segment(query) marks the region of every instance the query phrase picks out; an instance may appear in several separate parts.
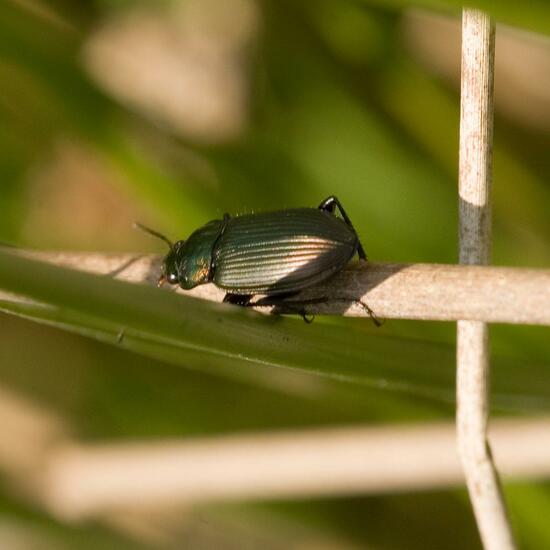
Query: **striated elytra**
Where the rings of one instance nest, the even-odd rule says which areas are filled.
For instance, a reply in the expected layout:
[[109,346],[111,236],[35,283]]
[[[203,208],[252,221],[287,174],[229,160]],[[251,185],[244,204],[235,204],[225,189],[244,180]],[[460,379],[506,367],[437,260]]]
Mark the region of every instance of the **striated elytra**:
[[[189,238],[172,243],[163,235],[144,227],[140,227],[168,243],[170,250],[164,260],[159,286],[166,282],[187,289],[210,282],[226,291],[224,301],[245,306],[250,304],[251,297],[258,294],[273,298],[269,300],[262,299],[262,305],[280,304],[284,299],[341,271],[357,252],[361,260],[366,260],[366,255],[351,221],[337,198],[332,195],[322,202],[318,208],[297,208],[231,217],[227,214],[220,220],[211,221],[191,234]],[[342,218],[336,216],[337,208]]]

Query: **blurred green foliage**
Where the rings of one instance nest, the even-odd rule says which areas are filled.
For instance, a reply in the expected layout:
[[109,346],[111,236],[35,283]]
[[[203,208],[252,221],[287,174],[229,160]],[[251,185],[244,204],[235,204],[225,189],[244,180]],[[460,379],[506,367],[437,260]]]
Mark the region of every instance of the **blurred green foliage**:
[[[91,248],[75,230],[80,212],[52,208],[51,223],[61,224],[62,234],[28,231],[43,195],[35,195],[35,180],[55,159],[60,143],[75,143],[99,161],[104,178],[120,205],[120,218],[138,213],[168,235],[182,236],[225,211],[237,212],[316,204],[328,194],[337,194],[347,208],[372,260],[455,262],[457,225],[456,177],[459,101],[457,89],[418,63],[401,38],[404,9],[415,5],[458,16],[459,3],[452,0],[386,0],[258,1],[261,26],[248,54],[249,125],[237,138],[213,145],[179,135],[109,94],[85,71],[82,50],[100,24],[140,5],[159,12],[169,3],[47,0],[36,2],[4,1],[0,11],[0,240],[25,247]],[[36,278],[30,264],[13,262],[1,254],[2,283],[60,307],[55,312],[22,307],[16,312],[94,338],[90,339],[4,316],[0,317],[0,383],[32,397],[68,418],[77,435],[90,440],[170,436],[360,422],[379,423],[453,416],[453,324],[391,321],[379,330],[355,320],[321,319],[309,328],[298,320],[257,319],[246,312],[218,313],[215,307],[162,296],[149,289],[118,290],[117,284],[53,271],[50,278]],[[260,515],[266,532],[277,520],[300,524],[362,547],[399,548],[475,548],[479,543],[465,494],[442,493],[207,508],[202,513],[222,526],[245,524]],[[494,264],[547,267],[550,263],[550,187],[549,136],[496,110],[494,162]],[[548,328],[493,326],[495,411],[522,414],[548,410],[550,403]],[[517,485],[508,489],[513,522],[525,549],[549,546],[550,528],[543,518],[550,494],[546,485]],[[479,0],[473,3],[492,12],[498,20],[527,30],[550,34],[550,7],[545,1]],[[135,234],[121,239],[100,223],[101,235],[92,247],[137,249],[154,246]],[[0,511],[2,519],[30,515],[7,490]],[[232,329],[208,351],[209,327],[220,320]],[[197,319],[196,330],[178,333],[178,308]],[[54,525],[56,532],[89,540],[87,529]],[[103,300],[77,300],[88,284]],[[129,327],[123,346],[113,346],[121,326]],[[236,347],[246,346],[252,362],[239,359]],[[273,547],[285,547],[273,532],[266,538]],[[38,519],[41,529],[50,530],[49,520]],[[75,181],[85,196],[87,182]],[[269,345],[269,338],[277,338],[281,348]],[[276,361],[282,370],[261,364]],[[320,365],[323,352],[332,359]]]

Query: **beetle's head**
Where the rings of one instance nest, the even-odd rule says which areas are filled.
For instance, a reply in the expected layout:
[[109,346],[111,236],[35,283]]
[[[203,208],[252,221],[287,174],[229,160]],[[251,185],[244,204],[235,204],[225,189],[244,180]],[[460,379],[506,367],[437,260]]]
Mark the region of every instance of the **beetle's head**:
[[189,290],[199,285],[209,282],[213,274],[211,269],[212,261],[212,250],[219,233],[219,228],[220,222],[216,220],[205,225],[191,234],[187,240],[177,242],[172,248],[170,252],[165,259],[165,267],[167,279],[176,272],[177,276],[177,282],[184,290]]
[[185,290],[189,290],[198,285],[208,282],[210,269],[210,254],[206,257],[201,254],[197,254],[196,248],[191,239],[184,241],[182,240],[175,243],[165,257],[163,261],[162,271],[159,280],[159,286],[161,286],[166,282],[172,285],[179,284],[179,286]]
[[138,227],[163,240],[169,245],[170,249],[163,261],[161,274],[157,284],[161,286],[166,282],[173,285],[177,284],[187,291],[196,286],[210,281],[212,274],[211,266],[212,262],[212,252],[214,244],[219,235],[221,223],[219,220],[215,220],[196,230],[187,240],[181,240],[173,244],[164,236],[139,224]]

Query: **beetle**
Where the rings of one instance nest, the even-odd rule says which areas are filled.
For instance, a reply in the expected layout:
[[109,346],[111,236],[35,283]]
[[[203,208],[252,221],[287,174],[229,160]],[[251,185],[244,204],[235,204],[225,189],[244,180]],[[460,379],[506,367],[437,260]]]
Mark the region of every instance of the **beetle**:
[[[212,220],[194,232],[186,239],[173,243],[162,234],[138,224],[140,228],[165,241],[170,249],[163,261],[161,274],[158,282],[159,286],[167,282],[187,290],[199,285],[211,282],[227,292],[223,301],[243,306],[258,305],[280,305],[290,296],[330,277],[343,269],[356,253],[362,261],[367,261],[367,256],[350,219],[336,196],[329,196],[316,208],[308,207],[242,215],[234,217],[224,214],[223,219]],[[264,295],[261,301],[250,303],[254,295]],[[360,302],[367,310],[376,323],[376,318],[368,306]],[[340,212],[341,218],[336,216],[336,210]],[[305,313],[299,311],[307,322]]]

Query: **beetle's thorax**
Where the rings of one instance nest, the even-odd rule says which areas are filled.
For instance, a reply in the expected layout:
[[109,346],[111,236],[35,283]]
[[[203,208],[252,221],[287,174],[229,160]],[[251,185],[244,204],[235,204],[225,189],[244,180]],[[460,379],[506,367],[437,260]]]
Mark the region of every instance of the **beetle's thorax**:
[[190,289],[198,285],[206,283],[212,280],[213,276],[212,261],[212,257],[214,246],[220,235],[222,226],[222,220],[214,220],[195,231],[178,249],[176,261],[179,285],[185,289]]

